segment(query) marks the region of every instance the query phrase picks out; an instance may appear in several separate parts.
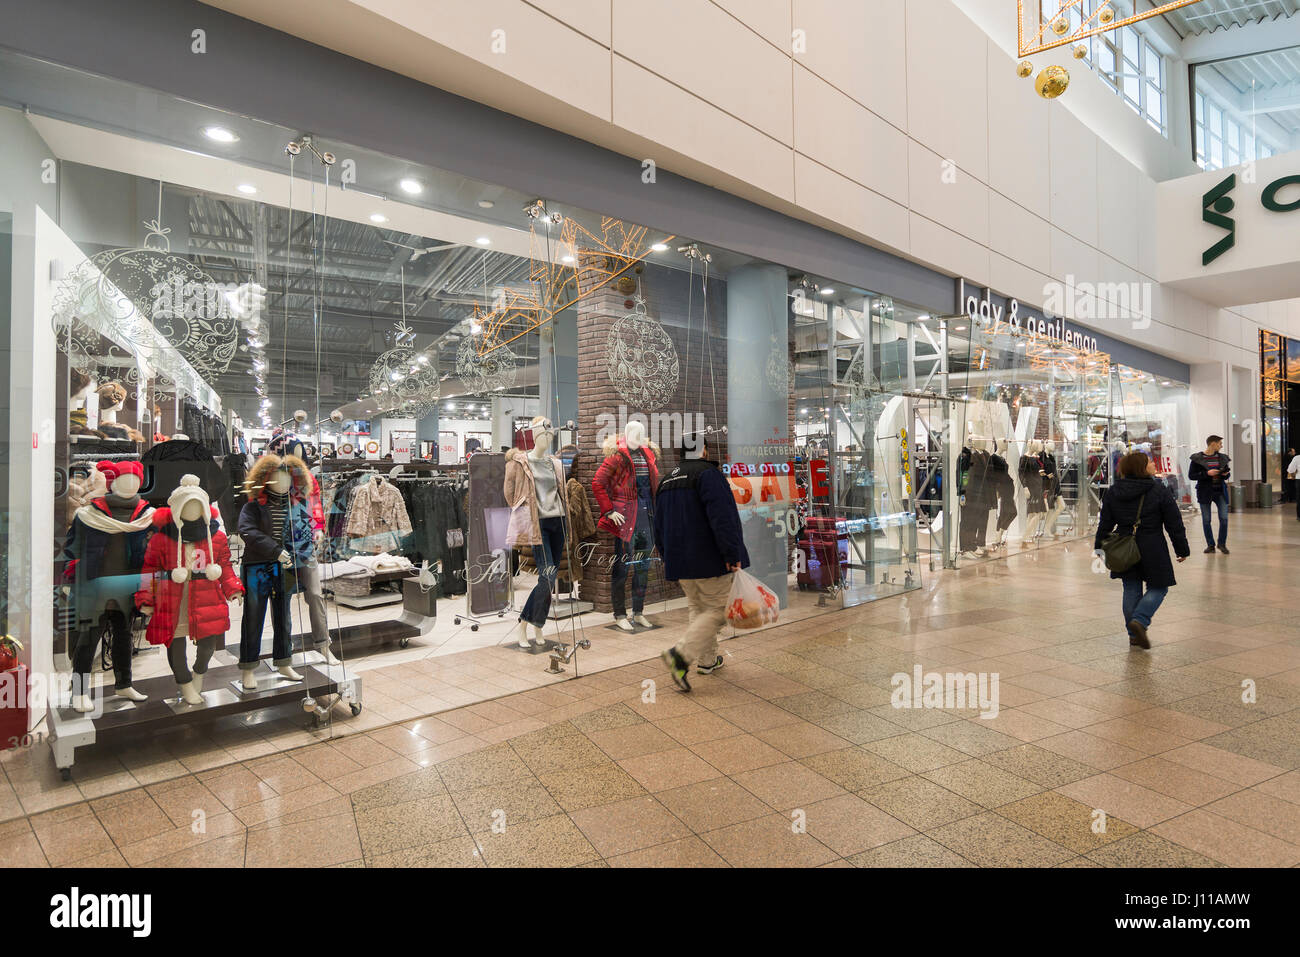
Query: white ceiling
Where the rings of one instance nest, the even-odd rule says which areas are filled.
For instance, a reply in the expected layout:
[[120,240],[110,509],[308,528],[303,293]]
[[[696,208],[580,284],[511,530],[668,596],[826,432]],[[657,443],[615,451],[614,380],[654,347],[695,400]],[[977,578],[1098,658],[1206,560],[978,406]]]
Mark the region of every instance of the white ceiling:
[[1300,0],[1197,0],[1199,1],[1164,15],[1181,38],[1252,23],[1290,17],[1296,14]]

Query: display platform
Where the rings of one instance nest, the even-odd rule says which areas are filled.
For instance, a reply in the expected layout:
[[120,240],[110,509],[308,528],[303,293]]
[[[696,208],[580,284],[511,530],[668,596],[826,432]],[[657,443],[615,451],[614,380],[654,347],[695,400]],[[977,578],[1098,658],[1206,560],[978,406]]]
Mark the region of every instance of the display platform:
[[134,687],[149,697],[145,702],[132,702],[110,695],[104,699],[103,712],[97,717],[72,710],[65,701],[49,710],[52,749],[56,765],[65,781],[70,778],[77,749],[97,745],[110,745],[170,730],[187,723],[206,723],[238,713],[314,699],[336,694],[349,705],[354,716],[362,709],[362,675],[341,665],[310,664],[297,668],[304,678],[296,681],[285,679],[265,664],[259,672],[259,687],[255,692],[240,689],[241,672],[237,665],[211,666],[204,678],[203,705],[190,705],[180,700],[175,680],[170,676],[141,680]]

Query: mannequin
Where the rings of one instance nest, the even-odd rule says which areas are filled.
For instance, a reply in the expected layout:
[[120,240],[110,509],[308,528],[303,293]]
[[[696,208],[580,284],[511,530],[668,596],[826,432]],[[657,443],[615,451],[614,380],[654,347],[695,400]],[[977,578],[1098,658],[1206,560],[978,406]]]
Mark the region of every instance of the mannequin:
[[[652,623],[643,613],[649,566],[654,547],[653,524],[653,503],[659,481],[657,465],[658,450],[647,441],[644,424],[635,420],[628,424],[622,437],[609,437],[604,444],[605,460],[595,473],[592,486],[601,514],[597,526],[613,535],[615,559],[611,577],[613,611],[617,626],[624,631],[633,631],[635,626],[652,627]],[[625,588],[629,573],[632,579],[632,614],[627,614]]]
[[89,427],[88,420],[87,400],[95,385],[94,380],[89,376],[75,369],[71,369],[69,373],[70,384],[69,409],[69,435],[73,437],[82,436],[92,438],[106,438],[103,433]]
[[[514,448],[507,452],[504,490],[506,501],[522,517],[522,509],[526,504],[528,520],[526,526],[521,522],[515,545],[533,545],[534,562],[538,570],[538,581],[530,593],[519,618],[517,641],[519,648],[531,649],[533,641],[544,645],[544,629],[558,575],[558,562],[566,547],[566,528],[568,520],[568,494],[563,463],[550,452],[555,433],[551,420],[539,415],[530,422],[534,446],[526,453]],[[530,640],[527,633],[531,624],[534,637]]]
[[990,479],[997,497],[998,513],[996,526],[999,536],[995,547],[1003,549],[1006,545],[1007,534],[1018,513],[1015,492],[1015,484],[1011,477],[1008,461],[998,453],[998,449],[1006,450],[1010,445],[1004,440],[994,440],[994,450],[990,457]]
[[109,438],[123,439],[140,443],[144,443],[144,436],[134,428],[118,424],[117,419],[118,411],[123,408],[128,394],[120,382],[110,382],[100,387],[97,391],[99,399],[99,431]]
[[86,714],[93,709],[90,671],[102,631],[101,622],[106,622],[112,634],[112,654],[115,676],[115,695],[134,701],[146,701],[146,696],[132,688],[132,644],[129,619],[133,608],[133,595],[139,586],[154,510],[139,495],[144,470],[138,461],[101,461],[95,469],[104,479],[103,493],[77,509],[65,542],[65,576],[71,580],[71,600],[76,626],[71,654],[76,681],[72,702],[73,709]]
[[1044,531],[1050,531],[1054,539],[1060,536],[1056,528],[1056,521],[1064,507],[1064,501],[1060,493],[1060,478],[1055,454],[1056,446],[1054,441],[1049,440],[1044,445],[1042,455],[1044,478],[1044,495],[1047,511],[1044,521]]
[[962,450],[958,464],[961,501],[959,524],[959,548],[961,552],[983,557],[988,554],[985,546],[989,513],[997,500],[997,488],[990,471],[991,457],[988,438],[981,434],[973,434],[968,441],[968,446]]
[[[271,610],[273,638],[273,665],[281,676],[298,682],[303,677],[291,667],[292,652],[289,598],[300,586],[299,570],[315,564],[314,548],[317,537],[313,528],[308,501],[311,478],[304,462],[295,456],[266,453],[252,467],[245,486],[248,499],[240,514],[237,528],[245,546],[241,566],[241,581],[249,597],[241,625],[240,661],[241,685],[246,692],[258,689],[256,670],[260,661],[262,633],[268,604]],[[331,654],[326,660],[337,663]]]
[[1044,482],[1046,475],[1045,464],[1042,459],[1043,445],[1042,441],[1033,441],[1027,444],[1027,453],[1021,457],[1018,469],[1018,473],[1026,498],[1026,518],[1025,533],[1021,543],[1021,549],[1029,548],[1039,533],[1046,510],[1044,495]]
[[[232,568],[227,538],[220,526],[216,511],[196,475],[186,474],[169,497],[167,506],[154,512],[155,531],[146,550],[140,588],[135,597],[136,604],[149,619],[146,636],[150,643],[167,646],[169,660],[182,700],[189,705],[203,705],[202,684],[211,659],[230,625],[229,601],[241,599],[244,590]],[[196,657],[192,673],[187,663],[188,641],[196,645]]]
[[[323,655],[327,663],[333,665],[342,663],[333,655],[330,646],[330,638],[327,613],[314,549],[311,561],[297,568],[300,587],[306,601],[314,648]],[[325,536],[325,526],[319,482],[309,470],[310,487],[307,496],[313,530],[313,543],[318,546]],[[307,448],[301,437],[287,434],[272,440],[267,450],[280,455],[297,457],[307,464]]]

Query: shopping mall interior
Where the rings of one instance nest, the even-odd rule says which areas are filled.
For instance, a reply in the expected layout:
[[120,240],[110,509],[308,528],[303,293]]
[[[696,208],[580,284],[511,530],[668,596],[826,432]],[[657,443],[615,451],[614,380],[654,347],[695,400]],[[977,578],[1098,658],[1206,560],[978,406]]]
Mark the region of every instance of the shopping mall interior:
[[501,0],[482,3],[0,0],[0,371],[7,437],[0,518],[0,866],[133,868],[426,867],[1288,868],[1300,865],[1300,630],[1293,613],[1300,521],[1300,8],[1291,0]]

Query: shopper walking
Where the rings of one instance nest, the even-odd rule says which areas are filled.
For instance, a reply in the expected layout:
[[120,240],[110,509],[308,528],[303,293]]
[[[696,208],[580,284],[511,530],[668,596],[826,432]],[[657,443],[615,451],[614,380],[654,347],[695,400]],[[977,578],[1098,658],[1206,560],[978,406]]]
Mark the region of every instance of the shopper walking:
[[1125,534],[1136,527],[1134,535],[1140,557],[1137,564],[1123,572],[1112,572],[1110,576],[1123,582],[1122,608],[1131,646],[1150,649],[1147,630],[1156,611],[1176,582],[1166,540],[1166,533],[1180,564],[1190,553],[1183,521],[1174,497],[1163,483],[1155,481],[1156,469],[1145,453],[1132,451],[1119,460],[1117,481],[1105,492],[1094,548],[1100,553],[1103,540],[1115,529]]
[[700,441],[701,457],[688,460],[689,439],[683,439],[678,465],[659,483],[655,504],[654,525],[655,543],[663,560],[665,579],[679,582],[689,604],[689,626],[681,642],[661,653],[673,680],[682,691],[691,691],[687,674],[693,663],[698,674],[708,675],[724,665],[717,648],[717,631],[726,621],[726,607],[734,572],[749,565],[739,513],[728,481],[710,457],[706,442]]
[[1292,469],[1297,457],[1295,449],[1289,447],[1282,460],[1283,478],[1282,502],[1295,501],[1300,505],[1300,495],[1297,495],[1296,472]]
[[1287,482],[1292,485],[1297,507],[1297,520],[1300,520],[1300,455],[1293,455],[1287,467]]
[[1205,554],[1215,553],[1216,543],[1212,533],[1211,509],[1217,507],[1219,522],[1217,549],[1224,554],[1229,554],[1227,543],[1228,521],[1228,481],[1231,473],[1229,456],[1222,451],[1223,437],[1211,434],[1206,441],[1206,451],[1192,454],[1188,477],[1197,485],[1197,499],[1201,509],[1203,530],[1206,543]]

